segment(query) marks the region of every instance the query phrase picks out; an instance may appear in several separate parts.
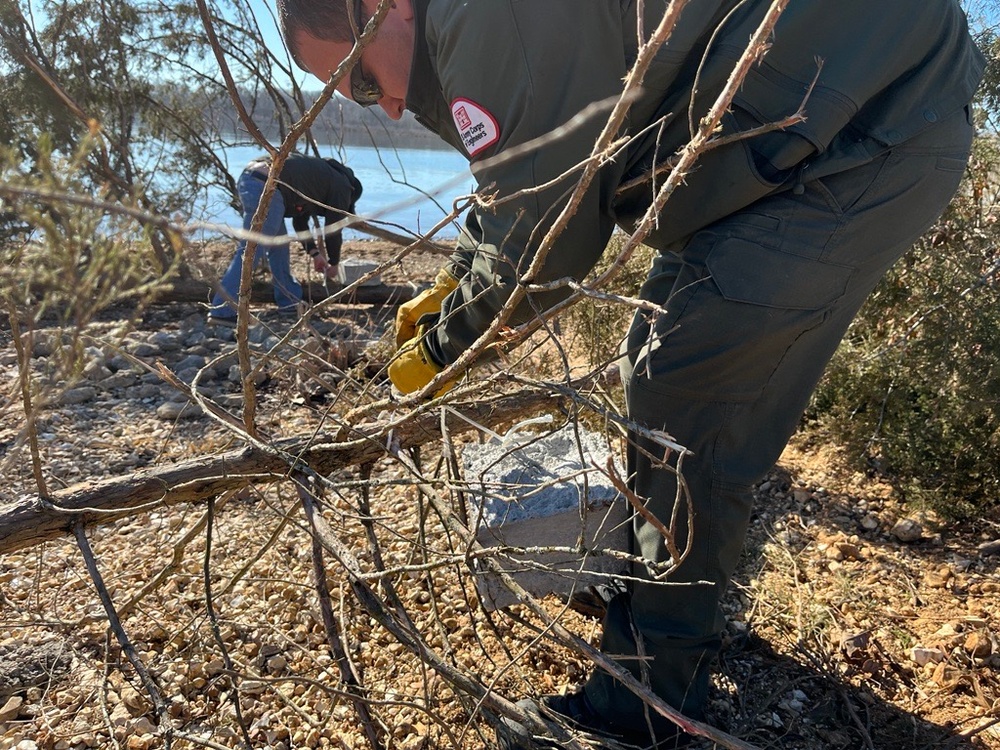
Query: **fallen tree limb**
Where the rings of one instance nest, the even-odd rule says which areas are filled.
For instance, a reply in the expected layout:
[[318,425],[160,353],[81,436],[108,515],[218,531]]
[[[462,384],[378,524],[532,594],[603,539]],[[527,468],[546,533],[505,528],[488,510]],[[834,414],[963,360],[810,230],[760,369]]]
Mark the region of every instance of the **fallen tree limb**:
[[[15,551],[72,533],[77,523],[87,526],[116,520],[142,511],[187,502],[198,502],[250,484],[274,483],[286,479],[295,470],[306,466],[323,475],[342,468],[377,460],[386,455],[389,440],[401,447],[417,446],[441,438],[442,421],[439,409],[430,409],[404,421],[390,431],[381,421],[353,427],[347,439],[332,443],[330,436],[312,434],[273,441],[273,451],[250,447],[137,472],[129,476],[80,483],[45,496],[27,495],[0,509],[0,554]],[[452,403],[446,414],[446,428],[452,435],[474,430],[473,422],[490,428],[544,410],[558,409],[566,398],[543,390],[524,390],[475,403]]]

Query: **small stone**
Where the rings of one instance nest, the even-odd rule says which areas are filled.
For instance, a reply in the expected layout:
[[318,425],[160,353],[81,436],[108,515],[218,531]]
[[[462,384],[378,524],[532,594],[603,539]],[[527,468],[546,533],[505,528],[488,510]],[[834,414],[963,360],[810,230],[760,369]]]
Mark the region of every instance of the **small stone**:
[[107,363],[109,368],[114,372],[117,372],[125,370],[131,370],[133,367],[133,363],[131,359],[122,354],[118,354],[110,359]]
[[198,369],[204,367],[207,362],[207,358],[203,356],[189,355],[181,359],[174,367],[175,371],[179,372],[188,369]]
[[848,634],[843,637],[841,641],[841,648],[847,658],[853,661],[858,661],[866,657],[869,649],[871,637],[871,633],[867,631],[854,634]]
[[110,713],[110,721],[113,726],[126,726],[132,719],[132,715],[127,706],[123,703],[119,703],[113,707]]
[[945,588],[953,577],[953,572],[948,567],[943,567],[936,570],[929,571],[924,577],[924,584],[930,588]]
[[287,661],[283,655],[276,655],[269,658],[266,663],[268,671],[273,674],[282,673],[287,667]]
[[0,709],[0,723],[6,722],[16,718],[23,704],[23,700],[20,696],[14,695],[9,698]]
[[76,405],[88,402],[96,398],[97,394],[97,389],[91,386],[81,386],[81,387],[69,389],[62,393],[59,399],[59,404],[64,406],[71,405]]
[[149,706],[149,702],[143,694],[128,684],[122,690],[122,699],[126,706],[131,709],[137,711],[145,711]]
[[146,735],[156,733],[156,726],[147,716],[141,716],[131,723],[130,730],[136,734],[141,735]]
[[862,559],[861,549],[857,545],[847,542],[837,542],[834,546],[839,552],[842,557],[839,559],[854,560],[858,560]]
[[795,488],[792,493],[793,499],[797,504],[804,504],[813,498],[813,493],[807,489],[801,488]]
[[915,542],[921,539],[923,534],[923,528],[921,524],[912,518],[902,518],[895,523],[891,531],[892,536],[902,543],[910,543]]
[[938,663],[930,680],[942,689],[953,690],[959,686],[962,676],[962,672],[958,669],[944,662]]
[[156,354],[159,350],[156,346],[146,342],[139,342],[131,348],[131,353],[136,357],[142,359],[150,357]]
[[91,382],[97,382],[102,381],[110,377],[114,373],[102,362],[89,362],[84,366],[83,374],[86,379]]
[[988,541],[978,545],[978,552],[981,557],[985,557],[993,555],[1000,555],[1000,539],[996,540]]
[[201,412],[198,407],[188,402],[181,402],[169,401],[162,404],[156,409],[156,413],[159,418],[164,420],[185,419],[193,419],[201,416]]
[[946,654],[941,649],[935,648],[926,648],[917,646],[911,649],[910,656],[911,660],[919,666],[923,667],[930,663],[937,663],[941,662],[946,658]]
[[180,344],[175,334],[159,331],[150,336],[149,342],[163,352],[174,351],[180,348]]
[[215,372],[211,368],[201,369],[192,367],[183,369],[176,372],[178,379],[185,383],[190,384],[194,382],[197,377],[201,383],[215,378]]
[[860,523],[863,529],[867,531],[873,531],[878,529],[880,525],[878,518],[872,514],[868,514],[862,519]]
[[989,638],[979,631],[974,631],[967,636],[963,645],[965,651],[975,658],[979,659],[983,659],[991,655],[992,651],[992,644]]
[[205,663],[204,668],[205,673],[210,676],[214,676],[222,672],[225,668],[225,662],[220,658],[216,658]]

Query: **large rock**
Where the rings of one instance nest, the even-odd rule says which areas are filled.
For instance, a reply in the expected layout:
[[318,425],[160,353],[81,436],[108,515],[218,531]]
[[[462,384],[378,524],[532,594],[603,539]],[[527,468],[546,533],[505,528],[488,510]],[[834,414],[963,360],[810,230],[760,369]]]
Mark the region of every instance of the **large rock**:
[[[470,487],[468,512],[470,523],[476,526],[478,541],[486,547],[536,548],[529,552],[515,550],[498,554],[497,558],[519,584],[538,598],[554,592],[567,595],[591,585],[601,584],[627,572],[627,563],[618,557],[600,553],[605,550],[628,551],[631,509],[606,477],[594,467],[604,467],[611,452],[605,437],[579,428],[579,442],[572,427],[566,427],[547,435],[509,433],[505,439],[464,447],[463,456],[466,480]],[[487,609],[495,609],[517,603],[517,599],[485,565],[477,578],[477,587]],[[557,551],[537,548],[564,548]]]

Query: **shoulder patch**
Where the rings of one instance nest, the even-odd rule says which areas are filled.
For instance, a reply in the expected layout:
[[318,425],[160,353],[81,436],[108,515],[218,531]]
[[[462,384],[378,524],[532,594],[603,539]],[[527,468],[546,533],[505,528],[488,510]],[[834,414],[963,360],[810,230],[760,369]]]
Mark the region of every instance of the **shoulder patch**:
[[484,108],[468,99],[458,98],[451,103],[451,112],[459,134],[470,157],[496,143],[500,137],[499,127],[495,118]]

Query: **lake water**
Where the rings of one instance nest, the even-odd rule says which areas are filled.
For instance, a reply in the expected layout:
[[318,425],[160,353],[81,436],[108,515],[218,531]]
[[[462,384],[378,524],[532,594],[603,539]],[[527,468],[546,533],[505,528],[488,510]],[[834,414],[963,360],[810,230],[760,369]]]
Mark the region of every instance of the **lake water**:
[[[373,223],[386,222],[378,225],[395,232],[426,232],[450,212],[452,203],[458,197],[472,192],[475,184],[464,155],[450,149],[396,149],[355,146],[346,146],[337,150],[330,147],[320,147],[320,154],[338,159],[351,168],[364,186],[363,194],[357,205],[357,212]],[[221,190],[213,190],[196,202],[194,217],[210,222],[239,227],[242,218],[229,206]],[[259,146],[233,146],[224,150],[224,157],[234,178],[238,176],[246,164],[263,153]],[[455,237],[459,229],[453,225],[438,233],[437,237]],[[348,228],[344,233],[346,239],[365,238],[369,236]]]

